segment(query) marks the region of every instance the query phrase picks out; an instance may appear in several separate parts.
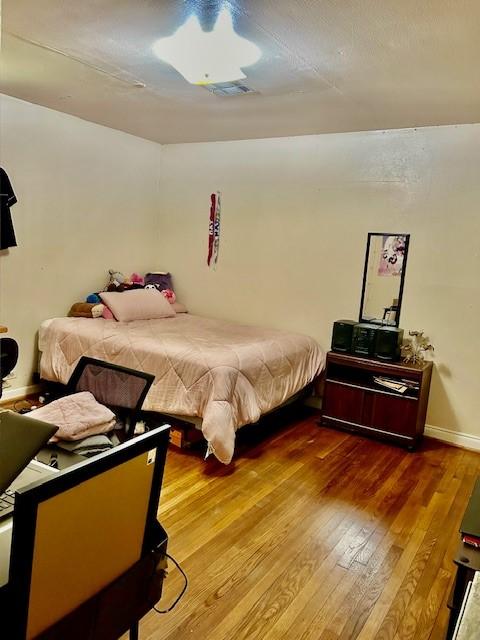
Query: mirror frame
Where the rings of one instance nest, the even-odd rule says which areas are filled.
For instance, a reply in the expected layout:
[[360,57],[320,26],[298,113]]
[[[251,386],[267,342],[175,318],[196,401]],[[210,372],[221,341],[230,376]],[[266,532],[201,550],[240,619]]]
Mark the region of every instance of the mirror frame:
[[386,324],[379,320],[374,321],[362,318],[366,289],[366,283],[368,268],[369,256],[371,241],[372,237],[381,236],[405,236],[405,247],[404,260],[400,282],[398,301],[398,309],[395,320],[395,325],[387,325],[399,327],[405,278],[410,238],[410,234],[403,233],[369,232],[367,238],[367,246],[366,250],[364,268],[362,289],[360,305],[359,322],[381,325]]

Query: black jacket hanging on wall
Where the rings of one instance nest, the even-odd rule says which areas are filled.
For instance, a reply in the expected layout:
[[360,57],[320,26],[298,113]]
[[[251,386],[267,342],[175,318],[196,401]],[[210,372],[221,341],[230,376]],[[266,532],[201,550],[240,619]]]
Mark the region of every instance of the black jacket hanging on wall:
[[16,197],[8,176],[4,169],[0,167],[0,250],[6,249],[13,246],[17,246],[11,215],[10,207],[14,205],[17,201]]

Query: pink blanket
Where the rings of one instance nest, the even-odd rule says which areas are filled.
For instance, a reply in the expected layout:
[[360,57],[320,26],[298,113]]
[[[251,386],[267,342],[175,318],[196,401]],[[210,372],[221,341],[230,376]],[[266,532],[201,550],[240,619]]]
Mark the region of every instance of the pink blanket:
[[280,405],[316,378],[324,367],[324,354],[313,339],[303,335],[210,319],[187,314],[179,314],[172,318],[126,322],[118,322],[101,319],[63,318],[46,321],[40,329],[41,375],[44,379],[66,383],[81,356],[86,355],[154,374],[156,379],[145,401],[144,409],[181,416],[203,417],[202,430],[212,452],[223,462],[228,463],[233,455],[236,429],[244,424],[256,422],[261,415]]
[[99,404],[90,392],[81,392],[60,398],[26,415],[39,420],[58,426],[58,430],[49,442],[57,442],[61,440],[79,440],[94,435],[109,432],[114,428],[116,420],[113,412],[103,405]]

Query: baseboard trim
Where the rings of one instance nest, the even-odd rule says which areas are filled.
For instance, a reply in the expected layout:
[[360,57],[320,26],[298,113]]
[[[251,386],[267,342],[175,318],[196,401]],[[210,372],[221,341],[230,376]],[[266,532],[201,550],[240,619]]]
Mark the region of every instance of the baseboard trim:
[[471,434],[454,431],[440,427],[429,425],[425,425],[425,436],[448,443],[461,448],[476,451],[480,451],[480,436],[478,436]]
[[42,389],[42,385],[39,384],[29,385],[29,386],[13,388],[14,389],[4,389],[0,402],[9,401],[20,399],[26,396],[40,392]]

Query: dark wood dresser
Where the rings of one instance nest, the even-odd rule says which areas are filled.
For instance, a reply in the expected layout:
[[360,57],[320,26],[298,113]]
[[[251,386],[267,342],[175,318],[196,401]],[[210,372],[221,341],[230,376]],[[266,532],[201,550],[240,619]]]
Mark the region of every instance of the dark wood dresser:
[[[428,361],[420,365],[413,365],[402,363],[387,363],[376,360],[344,354],[329,352],[327,356],[325,391],[322,412],[322,424],[358,432],[369,436],[390,439],[410,449],[415,447],[424,430],[433,363]],[[389,390],[377,384],[374,380],[374,376],[382,376],[399,382],[403,381],[410,388],[403,394]]]

